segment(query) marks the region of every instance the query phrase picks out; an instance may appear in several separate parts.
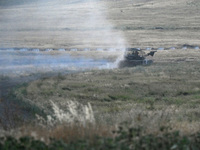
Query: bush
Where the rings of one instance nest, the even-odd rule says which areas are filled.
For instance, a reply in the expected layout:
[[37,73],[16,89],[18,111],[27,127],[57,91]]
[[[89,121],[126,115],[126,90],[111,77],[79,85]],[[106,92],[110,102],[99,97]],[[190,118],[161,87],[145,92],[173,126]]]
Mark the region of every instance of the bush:
[[147,133],[142,127],[132,128],[127,128],[124,126],[120,126],[119,129],[112,133],[116,136],[110,137],[95,137],[92,142],[88,139],[77,140],[66,143],[61,140],[51,139],[48,144],[42,141],[36,140],[31,137],[22,137],[18,139],[11,137],[1,138],[0,143],[0,150],[11,150],[9,149],[17,150],[22,150],[20,149],[29,150],[66,150],[64,149],[71,150],[132,150],[130,149],[139,150],[178,150],[200,150],[200,132],[190,135],[182,135],[177,131],[172,131],[167,127],[161,127],[159,133],[155,134]]

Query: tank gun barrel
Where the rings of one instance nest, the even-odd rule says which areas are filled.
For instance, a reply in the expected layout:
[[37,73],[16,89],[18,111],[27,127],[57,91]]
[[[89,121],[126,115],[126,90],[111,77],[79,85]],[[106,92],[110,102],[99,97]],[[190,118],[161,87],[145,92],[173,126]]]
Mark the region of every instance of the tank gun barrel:
[[157,51],[152,51],[148,53],[147,56],[149,56],[149,55],[153,57],[154,55]]

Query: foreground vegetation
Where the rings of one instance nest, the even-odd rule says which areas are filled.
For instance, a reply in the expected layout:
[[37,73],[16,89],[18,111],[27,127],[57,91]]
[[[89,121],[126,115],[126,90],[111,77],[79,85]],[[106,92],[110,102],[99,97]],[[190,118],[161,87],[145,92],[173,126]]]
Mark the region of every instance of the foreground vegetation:
[[143,134],[143,130],[140,128],[130,128],[126,131],[124,128],[120,127],[118,131],[116,131],[117,136],[113,138],[109,137],[95,137],[92,141],[87,139],[83,139],[67,143],[62,140],[51,139],[48,144],[39,140],[35,140],[34,138],[28,137],[21,137],[20,139],[16,139],[12,137],[2,138],[0,142],[0,149],[5,150],[11,150],[9,149],[18,150],[24,149],[39,150],[67,150],[95,150],[93,149],[100,150],[132,150],[130,149],[139,150],[170,150],[168,149],[175,150],[200,150],[200,133],[184,136],[186,135],[180,135],[179,131],[174,132],[170,132],[164,128],[160,128],[161,134],[157,135],[153,134]]

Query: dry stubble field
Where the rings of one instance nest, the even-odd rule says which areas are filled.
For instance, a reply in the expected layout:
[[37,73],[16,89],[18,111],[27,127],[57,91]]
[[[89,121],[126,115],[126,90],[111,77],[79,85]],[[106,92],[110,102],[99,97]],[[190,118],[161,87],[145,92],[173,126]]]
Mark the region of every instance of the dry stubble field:
[[24,47],[29,48],[33,47],[40,48],[66,48],[73,47],[77,48],[98,47],[104,48],[107,47],[125,46],[140,47],[168,47],[186,44],[195,45],[199,45],[199,28],[200,20],[199,16],[200,4],[197,0],[168,0],[170,1],[154,0],[135,1],[127,0],[123,1],[119,0],[117,1],[108,1],[88,2],[88,1],[68,3],[72,1],[60,1],[56,2],[37,3],[8,7],[1,7],[0,12],[1,16],[0,17],[1,22],[0,31],[0,39],[1,47]]

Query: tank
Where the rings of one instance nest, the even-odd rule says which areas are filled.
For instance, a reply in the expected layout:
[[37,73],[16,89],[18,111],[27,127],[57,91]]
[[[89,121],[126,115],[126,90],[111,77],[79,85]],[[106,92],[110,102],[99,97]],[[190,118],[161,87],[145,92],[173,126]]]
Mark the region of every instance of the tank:
[[156,51],[151,51],[148,53],[147,54],[143,51],[139,49],[135,48],[127,48],[125,54],[124,53],[124,58],[123,60],[119,62],[119,66],[120,68],[127,67],[131,67],[139,65],[151,65],[153,62],[153,60],[150,60],[145,57],[150,56],[152,56],[153,57]]

